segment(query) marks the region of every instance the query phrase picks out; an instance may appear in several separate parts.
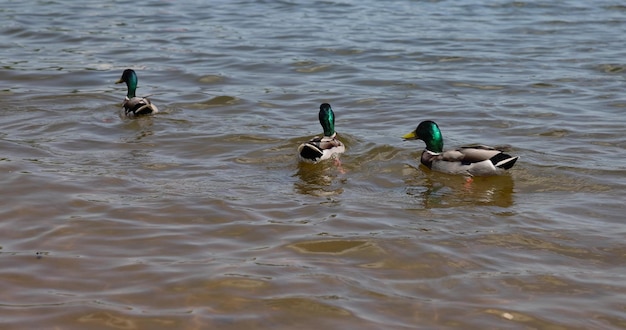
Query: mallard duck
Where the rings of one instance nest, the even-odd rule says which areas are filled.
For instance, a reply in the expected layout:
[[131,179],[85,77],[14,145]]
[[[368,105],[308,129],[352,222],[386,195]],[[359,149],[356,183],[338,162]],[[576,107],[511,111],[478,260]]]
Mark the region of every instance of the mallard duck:
[[130,69],[125,69],[121,77],[116,83],[117,84],[125,82],[127,86],[127,95],[122,104],[126,115],[132,117],[142,115],[153,114],[158,112],[158,108],[146,97],[137,97],[135,94],[137,86],[138,80],[137,76],[134,70]]
[[298,152],[299,158],[303,161],[311,163],[316,163],[323,160],[328,159],[345,151],[345,147],[343,143],[337,139],[337,134],[334,128],[335,120],[335,116],[331,106],[327,103],[320,104],[319,120],[324,132],[322,137],[316,136],[309,141],[300,145],[298,148]]
[[485,176],[501,174],[505,170],[507,170],[514,166],[519,157],[514,157],[492,147],[481,145],[473,145],[459,148],[455,150],[443,150],[443,138],[440,130],[437,124],[432,121],[424,121],[419,124],[415,130],[403,136],[404,140],[415,140],[419,139],[425,141],[426,147],[421,156],[421,163],[433,170],[453,174],[461,174],[473,176]]

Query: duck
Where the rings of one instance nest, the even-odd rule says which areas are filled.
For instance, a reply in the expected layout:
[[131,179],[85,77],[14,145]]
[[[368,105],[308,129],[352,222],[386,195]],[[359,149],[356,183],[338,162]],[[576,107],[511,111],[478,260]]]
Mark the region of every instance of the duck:
[[318,118],[323,130],[323,136],[316,136],[307,142],[306,142],[298,146],[298,156],[301,161],[314,164],[324,160],[336,157],[340,154],[345,152],[345,145],[337,138],[337,134],[335,131],[335,115],[329,103],[321,103]]
[[420,162],[431,170],[452,174],[459,174],[469,176],[486,176],[499,175],[512,168],[520,157],[518,156],[512,156],[492,147],[484,145],[471,145],[452,150],[443,150],[443,137],[438,125],[433,121],[427,120],[421,122],[416,129],[401,137],[405,140],[421,140],[425,142],[426,147],[421,156]]
[[146,97],[138,97],[135,95],[138,81],[135,71],[131,69],[125,69],[120,79],[116,81],[116,84],[122,83],[126,83],[127,87],[127,94],[122,104],[125,111],[126,116],[131,117],[158,113],[158,108]]

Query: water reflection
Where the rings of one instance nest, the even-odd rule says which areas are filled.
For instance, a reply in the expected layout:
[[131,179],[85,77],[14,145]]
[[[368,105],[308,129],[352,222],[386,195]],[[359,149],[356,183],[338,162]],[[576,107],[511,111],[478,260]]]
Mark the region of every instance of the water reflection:
[[330,160],[315,164],[311,164],[299,162],[296,175],[300,180],[294,183],[294,188],[296,192],[306,195],[321,196],[329,196],[338,195],[343,192],[343,184],[346,178],[342,175],[345,173],[339,160]]
[[408,182],[407,194],[421,198],[424,208],[447,208],[468,205],[484,205],[504,207],[510,207],[514,204],[513,201],[514,181],[510,175],[506,175],[489,177],[475,177],[470,180],[466,177],[449,175],[431,172],[426,174],[416,182]]
[[127,136],[120,139],[124,142],[140,142],[143,138],[148,137],[154,135],[153,128],[154,125],[153,116],[143,116],[135,119],[131,119],[124,117],[123,118],[126,127],[133,132],[131,136]]

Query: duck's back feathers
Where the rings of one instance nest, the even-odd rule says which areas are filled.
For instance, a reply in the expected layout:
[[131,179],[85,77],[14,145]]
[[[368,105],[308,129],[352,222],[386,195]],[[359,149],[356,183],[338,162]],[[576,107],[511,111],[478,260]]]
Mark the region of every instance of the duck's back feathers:
[[470,163],[478,162],[486,160],[496,156],[496,155],[501,154],[501,151],[489,146],[483,145],[469,145],[471,146],[466,146],[456,149],[463,157],[462,161]]
[[132,98],[126,98],[122,104],[123,107],[127,116],[136,116],[152,114],[157,113],[158,109],[148,98],[144,97],[134,97]]
[[337,154],[345,152],[345,147],[342,142],[337,139],[335,134],[332,136],[315,137],[309,141],[300,145],[298,148],[298,155],[300,159],[307,162],[314,163],[330,158]]

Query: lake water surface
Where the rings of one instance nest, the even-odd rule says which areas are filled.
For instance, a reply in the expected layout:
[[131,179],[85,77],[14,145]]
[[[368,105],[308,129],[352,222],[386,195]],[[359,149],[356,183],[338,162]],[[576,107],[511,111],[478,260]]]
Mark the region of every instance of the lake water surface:
[[[411,1],[407,0],[283,1],[0,1],[0,317],[3,329],[626,329],[626,146],[624,113],[626,109],[626,6],[620,1]],[[419,165],[422,141],[402,141],[401,137],[426,118],[439,122],[447,148],[474,142],[502,146],[521,159],[507,175],[473,180],[432,172]],[[337,132],[348,148],[340,163],[299,164],[295,156],[297,145],[322,132],[316,114],[323,101],[334,106]],[[118,114],[126,87],[113,84],[127,67],[138,71],[140,95],[150,95],[162,113],[129,121]]]

